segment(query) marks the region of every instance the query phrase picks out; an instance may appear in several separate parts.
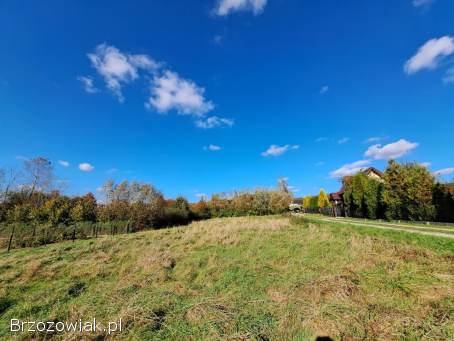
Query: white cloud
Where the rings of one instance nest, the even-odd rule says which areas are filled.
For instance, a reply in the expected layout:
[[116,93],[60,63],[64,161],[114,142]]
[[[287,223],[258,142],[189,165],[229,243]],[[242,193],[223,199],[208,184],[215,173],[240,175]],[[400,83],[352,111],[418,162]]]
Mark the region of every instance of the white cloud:
[[426,168],[430,168],[431,167],[431,163],[429,162],[423,162],[419,163],[419,165]]
[[244,11],[252,11],[256,15],[262,13],[267,3],[267,0],[218,0],[218,4],[216,10],[215,8],[215,13],[219,16],[228,16],[231,12]]
[[441,176],[445,175],[454,174],[454,167],[451,167],[449,168],[442,169],[434,172],[432,173],[437,176]]
[[454,52],[454,38],[450,36],[444,36],[444,37],[432,39],[428,41],[422,46],[419,49],[416,54],[407,61],[404,67],[405,72],[408,74],[413,74],[421,70],[426,69],[435,69],[438,65],[438,64],[444,57],[448,56]]
[[314,141],[317,142],[324,142],[328,140],[328,138],[326,137],[319,137]]
[[202,116],[214,109],[214,105],[211,101],[207,101],[204,96],[205,89],[197,86],[193,81],[181,78],[177,73],[170,71],[166,71],[163,75],[155,76],[152,85],[151,92],[151,96],[147,105],[153,107],[158,111],[162,113],[165,113],[171,110],[176,110],[179,114],[186,115]]
[[446,73],[443,79],[443,82],[447,84],[450,83],[454,83],[454,68],[449,68],[446,72]]
[[320,90],[320,94],[324,94],[328,92],[329,91],[329,87],[327,86],[323,86]]
[[266,151],[261,153],[261,155],[265,157],[272,156],[279,156],[289,151],[290,150],[294,150],[299,149],[299,145],[287,145],[281,146],[275,145],[271,145]]
[[226,126],[230,127],[234,125],[234,120],[215,116],[212,116],[207,118],[201,119],[195,121],[195,125],[199,128],[206,129],[210,129],[222,126]]
[[350,164],[346,164],[344,165],[340,168],[331,172],[330,175],[331,178],[341,178],[345,176],[353,175],[361,171],[364,167],[369,165],[372,162],[369,160],[360,160]]
[[79,169],[82,171],[87,172],[91,172],[94,168],[94,166],[89,163],[82,163],[80,164],[79,165]]
[[347,143],[350,139],[347,137],[345,137],[343,138],[339,140],[338,139],[338,144],[343,144]]
[[400,139],[400,140],[383,146],[382,148],[380,144],[373,145],[369,147],[365,154],[366,157],[371,157],[377,160],[384,160],[395,159],[403,156],[412,150],[418,147],[419,144],[417,143],[410,142],[404,139]]
[[120,102],[125,101],[122,92],[122,85],[135,80],[139,77],[139,69],[150,71],[152,72],[158,69],[159,64],[157,63],[147,55],[134,55],[123,53],[115,47],[104,44],[100,44],[96,48],[95,52],[87,55],[93,66],[104,79],[106,83],[107,88],[115,94]]
[[375,143],[380,141],[384,139],[384,137],[379,137],[375,136],[377,137],[371,137],[365,140],[364,143],[368,144],[371,143]]
[[86,92],[89,93],[93,94],[98,92],[98,89],[94,86],[94,82],[92,77],[88,76],[80,76],[76,78],[82,83]]
[[212,152],[219,151],[222,149],[220,146],[211,144],[209,145],[204,147],[203,149],[209,151],[214,151]]
[[65,167],[69,167],[70,165],[71,164],[67,161],[63,160],[59,160],[58,162],[61,166]]
[[435,0],[413,0],[413,2],[412,2],[414,7],[418,7],[427,6],[431,5],[434,1]]

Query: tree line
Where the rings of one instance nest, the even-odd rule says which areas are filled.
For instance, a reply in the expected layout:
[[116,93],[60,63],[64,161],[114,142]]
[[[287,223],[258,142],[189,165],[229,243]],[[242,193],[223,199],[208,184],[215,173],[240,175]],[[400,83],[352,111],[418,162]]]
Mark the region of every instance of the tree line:
[[361,172],[353,176],[344,177],[342,181],[344,190],[343,199],[347,216],[375,219],[423,221],[454,222],[454,195],[449,190],[448,186],[437,181],[427,168],[417,163],[409,163],[401,164],[395,161],[389,161],[382,180],[371,178]]
[[233,216],[278,214],[286,211],[292,200],[292,196],[284,179],[279,179],[278,189],[260,189],[249,191],[240,191],[213,195],[210,200],[203,198],[198,202],[192,203],[182,196],[172,199],[165,199],[164,194],[149,183],[123,181],[118,183],[112,180],[106,181],[101,188],[102,197],[97,200],[94,194],[88,193],[82,196],[71,196],[63,195],[58,181],[55,177],[52,163],[46,157],[37,157],[25,161],[20,171],[0,169],[0,242],[7,244],[7,248],[34,246],[70,239],[95,237],[106,234],[129,233],[149,229],[154,229],[187,224],[195,220]]

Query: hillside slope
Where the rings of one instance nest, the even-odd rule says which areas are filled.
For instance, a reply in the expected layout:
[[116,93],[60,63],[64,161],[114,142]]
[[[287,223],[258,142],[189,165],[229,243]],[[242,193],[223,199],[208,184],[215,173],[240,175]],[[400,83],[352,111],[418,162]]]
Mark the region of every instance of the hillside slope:
[[[10,339],[9,324],[12,318],[30,321],[87,321],[95,317],[101,322],[122,320],[123,332],[110,335],[101,330],[91,334],[73,333],[74,337],[98,339],[211,339],[310,340],[319,335],[328,335],[334,338],[349,337],[356,339],[454,339],[454,242],[406,235],[396,232],[359,231],[351,227],[326,225],[281,217],[241,218],[216,219],[195,223],[186,227],[57,244],[33,249],[14,250],[11,254],[0,253],[0,339]],[[18,333],[16,339],[27,339],[31,337],[62,339],[69,336],[61,333],[51,335]]]

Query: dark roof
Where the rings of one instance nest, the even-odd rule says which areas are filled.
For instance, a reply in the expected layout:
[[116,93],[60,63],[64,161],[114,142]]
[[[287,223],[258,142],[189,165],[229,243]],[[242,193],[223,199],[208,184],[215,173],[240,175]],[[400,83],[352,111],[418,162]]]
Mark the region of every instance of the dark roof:
[[454,195],[454,183],[450,183],[446,184],[447,187],[450,192]]
[[383,173],[379,170],[374,167],[370,167],[362,171],[365,174],[370,174],[368,173],[373,172],[377,174],[381,177],[383,177]]
[[343,187],[342,190],[338,192],[330,193],[330,199],[331,201],[338,200],[342,200],[342,197],[344,192],[343,191]]

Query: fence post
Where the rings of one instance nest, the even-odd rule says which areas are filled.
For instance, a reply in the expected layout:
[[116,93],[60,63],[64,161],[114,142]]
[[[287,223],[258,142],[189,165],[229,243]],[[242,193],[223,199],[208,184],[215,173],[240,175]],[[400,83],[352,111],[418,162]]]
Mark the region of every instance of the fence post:
[[9,253],[11,248],[12,241],[15,230],[15,226],[16,226],[14,223],[13,225],[10,238],[9,240],[7,252]]
[[73,244],[75,242],[76,232],[76,225],[74,225],[73,233],[72,238]]

